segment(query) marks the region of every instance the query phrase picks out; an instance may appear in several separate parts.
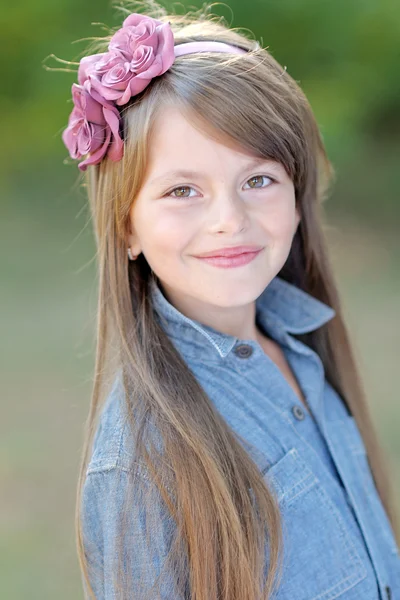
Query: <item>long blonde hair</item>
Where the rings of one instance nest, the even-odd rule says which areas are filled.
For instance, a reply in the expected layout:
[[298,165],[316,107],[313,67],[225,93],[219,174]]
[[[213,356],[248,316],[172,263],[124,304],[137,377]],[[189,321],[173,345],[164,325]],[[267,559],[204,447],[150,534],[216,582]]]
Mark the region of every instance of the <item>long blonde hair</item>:
[[[143,254],[129,264],[126,251],[129,211],[143,182],[152,126],[159,111],[167,102],[181,107],[199,127],[220,139],[233,140],[257,155],[280,160],[293,180],[301,218],[288,259],[278,275],[336,309],[336,318],[302,339],[320,355],[328,382],[340,393],[362,434],[376,485],[397,537],[398,533],[386,461],[378,441],[345,326],[324,232],[322,206],[334,174],[311,109],[303,91],[266,49],[260,48],[250,36],[226,26],[223,19],[211,14],[208,7],[185,15],[168,14],[162,6],[150,1],[145,13],[170,23],[177,43],[198,40],[217,40],[247,48],[248,54],[233,57],[218,53],[189,55],[178,58],[167,72],[156,79],[123,109],[125,148],[123,160],[115,163],[105,157],[100,164],[89,167],[85,175],[97,247],[98,273],[98,310],[96,358],[92,398],[86,428],[76,503],[76,529],[79,561],[87,588],[91,591],[89,569],[82,538],[81,497],[99,416],[117,370],[121,370],[125,405],[135,446],[131,456],[130,487],[121,516],[117,546],[123,548],[125,515],[132,505],[128,497],[140,498],[141,478],[134,477],[140,462],[175,520],[177,534],[170,559],[178,582],[187,582],[192,600],[256,600],[269,597],[279,583],[282,542],[281,519],[278,503],[254,462],[220,415],[155,318],[149,298],[149,284],[152,272]],[[134,600],[136,582],[129,581],[126,568],[121,564],[115,575],[120,598]],[[163,442],[162,456],[154,445],[148,446],[148,423],[155,427]],[[108,36],[96,40],[90,49],[105,50],[113,31]],[[268,577],[263,579],[265,538],[269,547]]]

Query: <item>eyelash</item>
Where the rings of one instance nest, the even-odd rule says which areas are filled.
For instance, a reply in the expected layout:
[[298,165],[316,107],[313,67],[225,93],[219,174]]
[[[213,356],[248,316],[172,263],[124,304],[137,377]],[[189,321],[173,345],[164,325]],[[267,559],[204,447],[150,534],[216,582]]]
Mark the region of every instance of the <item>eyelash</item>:
[[[191,189],[195,189],[191,186],[186,185],[183,185],[175,187],[165,194],[166,197],[170,196],[174,198],[180,199],[181,198],[188,199],[194,197],[192,196],[184,196],[180,197],[176,196],[172,196],[172,192],[173,192],[178,189],[186,188]],[[264,177],[271,180],[272,183],[274,183],[278,180],[270,176],[268,176],[264,174],[259,174],[261,175],[255,175],[249,178],[246,182],[246,183],[252,179],[259,177]],[[249,189],[264,189],[269,186],[264,186],[260,188],[246,188]]]

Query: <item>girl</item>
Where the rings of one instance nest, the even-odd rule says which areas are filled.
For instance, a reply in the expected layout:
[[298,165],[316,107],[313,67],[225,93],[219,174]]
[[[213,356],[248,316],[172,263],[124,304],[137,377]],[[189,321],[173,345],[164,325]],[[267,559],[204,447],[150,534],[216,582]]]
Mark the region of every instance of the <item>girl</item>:
[[96,44],[97,53],[82,57],[72,91],[74,106],[62,139],[85,176],[97,242],[99,277],[98,336],[93,394],[88,421],[77,500],[78,549],[86,597],[102,599],[289,600],[400,600],[400,564],[397,532],[386,465],[357,372],[325,241],[321,206],[334,173],[309,104],[297,84],[263,47],[204,11],[183,16],[171,15],[153,2],[146,14],[126,12],[122,26]]

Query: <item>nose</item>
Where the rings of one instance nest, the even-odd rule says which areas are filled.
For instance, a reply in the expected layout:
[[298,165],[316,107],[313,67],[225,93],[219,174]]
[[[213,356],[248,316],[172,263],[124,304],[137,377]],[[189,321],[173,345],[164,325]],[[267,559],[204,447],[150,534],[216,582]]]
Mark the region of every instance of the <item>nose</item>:
[[224,192],[215,196],[211,204],[209,217],[211,233],[226,232],[231,234],[236,232],[241,231],[247,227],[249,218],[245,204],[241,197],[234,192]]

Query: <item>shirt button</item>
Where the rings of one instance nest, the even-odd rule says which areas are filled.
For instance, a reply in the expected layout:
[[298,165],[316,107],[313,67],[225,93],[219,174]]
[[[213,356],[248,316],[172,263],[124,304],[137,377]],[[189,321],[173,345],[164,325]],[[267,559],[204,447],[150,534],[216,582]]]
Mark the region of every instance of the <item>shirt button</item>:
[[392,596],[391,592],[391,588],[388,586],[385,587],[385,588],[387,600],[391,600]]
[[292,412],[296,419],[298,420],[302,420],[305,418],[305,414],[303,410],[300,406],[296,405],[295,404],[292,408]]
[[251,356],[253,352],[253,348],[250,345],[246,344],[241,344],[237,346],[236,346],[234,350],[235,354],[240,358],[247,358]]

